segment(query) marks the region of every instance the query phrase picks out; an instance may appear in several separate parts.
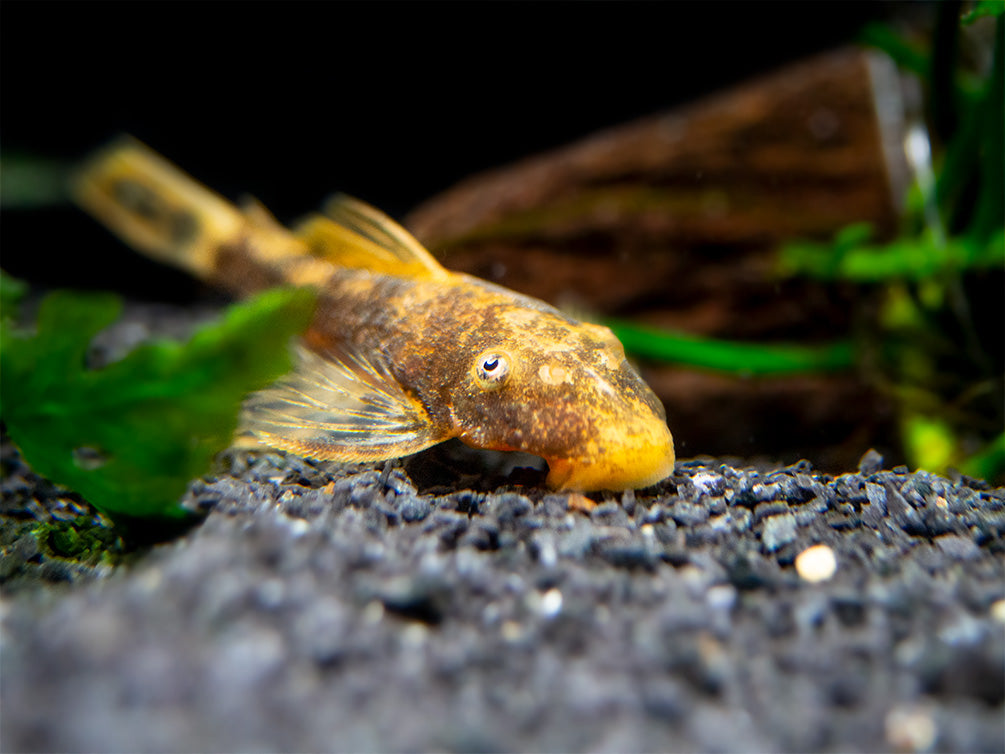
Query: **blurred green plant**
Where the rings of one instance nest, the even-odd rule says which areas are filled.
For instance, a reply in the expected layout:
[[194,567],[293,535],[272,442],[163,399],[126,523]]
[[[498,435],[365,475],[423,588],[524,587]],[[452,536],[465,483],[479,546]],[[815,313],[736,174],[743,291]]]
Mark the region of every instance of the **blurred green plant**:
[[751,377],[790,374],[800,372],[824,372],[852,368],[855,362],[853,344],[849,341],[841,341],[819,346],[792,344],[762,344],[724,340],[670,332],[660,328],[645,326],[621,320],[604,320],[629,352],[643,358],[687,364],[694,367],[732,372]]
[[314,307],[315,294],[301,289],[274,289],[229,308],[220,320],[200,328],[186,343],[160,339],[142,344],[117,361],[96,369],[87,366],[88,351],[94,336],[117,320],[123,302],[113,294],[57,291],[42,298],[33,330],[17,327],[13,313],[26,286],[0,273],[0,418],[28,464],[40,475],[76,491],[112,519],[152,517],[178,519],[188,515],[178,502],[190,480],[206,471],[213,456],[229,444],[236,428],[239,405],[247,393],[264,386],[290,369],[289,338],[305,329]]
[[[777,375],[858,368],[899,406],[903,449],[912,466],[942,473],[952,466],[977,478],[1005,481],[1005,356],[1005,323],[1001,315],[1001,274],[1005,268],[1005,31],[1005,4],[1000,0],[982,0],[964,12],[962,2],[940,2],[932,51],[907,41],[887,25],[871,24],[863,30],[862,41],[887,53],[898,65],[921,78],[926,85],[934,155],[925,129],[919,125],[906,135],[905,149],[923,163],[908,196],[904,225],[898,237],[884,244],[873,240],[873,228],[863,223],[847,226],[829,243],[796,240],[779,249],[778,272],[783,277],[799,276],[863,286],[867,303],[875,292],[882,301],[875,315],[864,306],[861,326],[851,340],[821,345],[737,343],[682,334],[622,321],[607,321],[629,352],[642,357],[747,376]],[[992,63],[986,75],[964,70],[957,62],[960,27],[989,17],[995,17]],[[975,315],[968,286],[976,279],[990,279],[999,289],[974,293],[976,298],[991,299],[991,315]]]
[[6,210],[15,209],[34,209],[65,204],[68,200],[67,189],[67,179],[70,172],[69,167],[64,163],[34,155],[19,153],[5,153],[0,160],[0,207]]
[[[941,2],[931,53],[904,40],[885,25],[869,25],[862,39],[888,53],[899,65],[923,78],[930,106],[928,131],[936,148],[931,152],[923,128],[907,134],[906,151],[921,150],[920,160],[932,157],[935,169],[926,177],[923,163],[909,195],[904,226],[898,238],[886,243],[872,242],[872,229],[864,225],[849,226],[829,244],[794,242],[780,250],[781,273],[872,286],[880,299],[879,311],[861,330],[856,347],[859,363],[873,382],[896,399],[904,448],[910,464],[940,473],[953,466],[968,474],[991,480],[1005,479],[1005,366],[1002,355],[1005,326],[1001,314],[1001,276],[1005,263],[1005,2],[978,2],[965,14],[961,3]],[[991,67],[985,77],[962,71],[957,61],[959,27],[989,16],[996,16]],[[975,314],[975,298],[992,296],[991,314]],[[969,296],[971,286],[983,279],[998,286]]]

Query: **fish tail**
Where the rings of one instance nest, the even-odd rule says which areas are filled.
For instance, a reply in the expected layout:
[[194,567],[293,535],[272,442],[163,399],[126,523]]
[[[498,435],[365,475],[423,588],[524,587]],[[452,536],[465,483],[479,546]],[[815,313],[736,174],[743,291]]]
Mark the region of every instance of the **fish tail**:
[[77,203],[127,243],[154,258],[185,270],[203,279],[212,277],[217,267],[217,255],[221,247],[239,242],[248,224],[248,216],[232,204],[203,186],[136,140],[124,136],[96,153],[75,176],[71,186],[72,195]]

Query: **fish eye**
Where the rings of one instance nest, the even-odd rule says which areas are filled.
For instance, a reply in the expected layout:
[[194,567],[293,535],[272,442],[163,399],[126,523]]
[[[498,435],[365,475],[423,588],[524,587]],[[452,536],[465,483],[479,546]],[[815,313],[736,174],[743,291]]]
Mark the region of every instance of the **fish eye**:
[[489,351],[480,355],[474,363],[474,373],[479,386],[486,390],[492,390],[501,387],[508,377],[511,366],[510,358],[506,354],[495,351]]

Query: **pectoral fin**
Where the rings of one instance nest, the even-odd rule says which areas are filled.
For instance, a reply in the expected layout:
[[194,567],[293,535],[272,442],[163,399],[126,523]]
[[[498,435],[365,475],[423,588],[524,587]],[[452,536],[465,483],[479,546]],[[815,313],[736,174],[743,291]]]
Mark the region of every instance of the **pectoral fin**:
[[263,443],[310,458],[348,462],[374,462],[410,455],[449,438],[437,430],[422,404],[403,389],[379,359],[369,359],[356,354],[341,355],[321,354],[299,347],[297,370],[271,387],[253,394],[246,400],[242,414],[241,430],[251,433]]

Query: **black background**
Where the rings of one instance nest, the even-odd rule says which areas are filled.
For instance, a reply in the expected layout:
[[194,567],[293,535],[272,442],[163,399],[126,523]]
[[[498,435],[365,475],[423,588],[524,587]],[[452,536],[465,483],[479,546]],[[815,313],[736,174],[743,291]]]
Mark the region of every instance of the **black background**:
[[[568,143],[595,130],[671,107],[797,58],[852,40],[865,22],[902,12],[902,6],[876,3],[406,3],[84,3],[5,1],[0,8],[0,129],[3,152],[75,160],[114,135],[127,131],[231,199],[252,193],[284,221],[311,211],[334,190],[354,194],[397,216],[470,174]],[[118,288],[138,296],[185,298],[199,289],[183,277],[134,258],[74,209],[4,211],[0,249],[4,268],[40,284]]]

